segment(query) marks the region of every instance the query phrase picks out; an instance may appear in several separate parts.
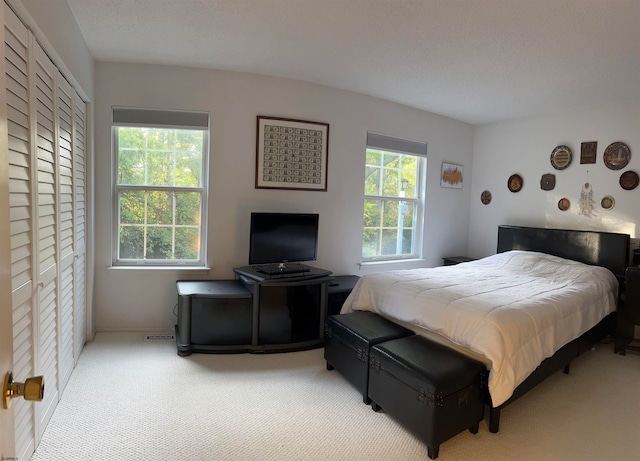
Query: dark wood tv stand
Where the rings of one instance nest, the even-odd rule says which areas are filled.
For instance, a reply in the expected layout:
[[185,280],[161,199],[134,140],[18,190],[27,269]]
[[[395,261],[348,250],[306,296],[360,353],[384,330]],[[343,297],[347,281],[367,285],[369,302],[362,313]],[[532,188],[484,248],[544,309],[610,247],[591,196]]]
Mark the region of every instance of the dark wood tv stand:
[[179,355],[185,356],[195,352],[205,353],[282,352],[310,349],[322,347],[324,342],[324,324],[328,302],[328,284],[334,280],[330,271],[309,267],[309,271],[298,274],[276,275],[269,276],[258,271],[254,265],[234,269],[237,280],[178,281],[178,323],[176,327],[176,340]]

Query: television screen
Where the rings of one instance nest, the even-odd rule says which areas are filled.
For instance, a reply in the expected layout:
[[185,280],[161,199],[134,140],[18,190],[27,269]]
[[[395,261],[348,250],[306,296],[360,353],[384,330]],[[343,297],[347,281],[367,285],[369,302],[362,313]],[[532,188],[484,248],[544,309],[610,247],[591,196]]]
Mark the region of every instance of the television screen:
[[319,214],[285,213],[261,213],[253,212],[251,216],[249,264],[257,264],[311,261],[316,259]]

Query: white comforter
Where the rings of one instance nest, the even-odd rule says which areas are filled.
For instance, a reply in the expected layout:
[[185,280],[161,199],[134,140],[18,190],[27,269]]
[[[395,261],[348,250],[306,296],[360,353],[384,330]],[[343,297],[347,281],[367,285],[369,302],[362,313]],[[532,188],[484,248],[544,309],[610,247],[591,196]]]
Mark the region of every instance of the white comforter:
[[552,355],[562,346],[588,330],[616,308],[617,279],[609,270],[536,252],[510,251],[468,263],[432,268],[396,271],[367,275],[361,278],[343,306],[342,313],[358,310],[370,310],[388,318],[437,332],[459,345],[483,356],[490,362],[489,386],[493,407],[502,404],[512,395],[514,389],[546,358]]

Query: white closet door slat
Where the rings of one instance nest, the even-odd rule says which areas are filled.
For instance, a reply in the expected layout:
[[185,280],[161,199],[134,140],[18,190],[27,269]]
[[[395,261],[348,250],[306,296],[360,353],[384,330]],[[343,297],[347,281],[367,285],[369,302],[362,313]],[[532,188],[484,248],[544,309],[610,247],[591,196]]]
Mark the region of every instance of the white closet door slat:
[[58,349],[58,330],[57,263],[59,256],[56,239],[58,229],[57,216],[57,192],[54,126],[55,126],[54,110],[55,66],[38,43],[34,42],[33,54],[36,58],[32,61],[35,71],[34,78],[37,102],[35,114],[36,118],[36,144],[38,176],[38,234],[39,300],[39,339],[38,356],[39,372],[43,374],[47,387],[39,412],[38,429],[38,439],[42,434],[59,400]]
[[74,310],[73,298],[74,288],[74,272],[73,268],[74,254],[73,177],[73,160],[72,143],[74,119],[73,111],[75,92],[62,74],[58,72],[56,107],[57,121],[56,125],[57,129],[58,179],[58,240],[60,249],[59,256],[59,289],[58,293],[60,301],[59,308],[59,352],[60,392],[63,392],[74,368],[74,324],[73,320]]
[[74,162],[74,225],[75,253],[74,276],[74,357],[76,364],[86,340],[86,302],[85,267],[86,263],[85,222],[85,140],[86,104],[76,92],[74,100],[73,158]]
[[[19,382],[35,374],[34,353],[34,344],[35,338],[33,312],[35,305],[33,296],[34,262],[34,240],[33,217],[34,195],[32,191],[32,160],[30,139],[28,63],[29,59],[29,32],[5,3],[4,8],[4,66],[6,85],[9,158],[9,183],[11,252],[20,256],[11,260],[12,289],[13,335],[13,374]],[[12,406],[14,413],[16,448],[16,459],[29,459],[35,448],[35,419],[34,404],[18,398]]]

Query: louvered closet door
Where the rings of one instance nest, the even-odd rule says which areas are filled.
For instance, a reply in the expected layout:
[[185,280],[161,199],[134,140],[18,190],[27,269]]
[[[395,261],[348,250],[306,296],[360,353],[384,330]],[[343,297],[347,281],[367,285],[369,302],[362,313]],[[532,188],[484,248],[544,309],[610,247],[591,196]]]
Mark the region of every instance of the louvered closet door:
[[[34,254],[35,250],[34,227],[35,186],[32,180],[34,161],[31,146],[30,111],[29,107],[30,81],[28,77],[29,43],[29,33],[12,11],[4,4],[5,23],[4,27],[6,91],[7,102],[10,214],[13,330],[13,373],[16,380],[22,382],[27,378],[35,374],[34,353],[35,330],[34,319],[35,300],[32,295],[34,288]],[[12,404],[15,422],[16,455],[17,459],[29,459],[35,448],[35,404],[21,399],[16,399]]]
[[58,333],[57,262],[59,255],[57,245],[57,234],[59,227],[57,220],[58,195],[57,190],[57,172],[54,103],[54,84],[57,71],[51,61],[38,44],[34,42],[35,93],[36,141],[37,165],[37,254],[36,261],[38,272],[38,346],[36,361],[39,373],[45,376],[46,388],[39,418],[38,437],[43,432],[54,410],[58,400]]
[[73,150],[74,102],[75,92],[62,74],[58,73],[57,78],[57,134],[58,142],[57,147],[58,173],[58,221],[59,264],[58,268],[59,286],[58,296],[59,300],[59,357],[60,391],[62,393],[74,367],[74,233],[74,200],[73,179],[74,173]]
[[75,242],[74,291],[74,355],[76,363],[86,341],[86,272],[85,268],[86,260],[86,232],[85,209],[86,194],[85,187],[85,160],[86,104],[77,93],[75,97],[73,154],[74,162],[74,222],[75,230],[74,234]]

